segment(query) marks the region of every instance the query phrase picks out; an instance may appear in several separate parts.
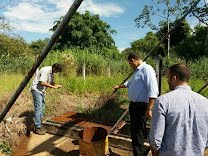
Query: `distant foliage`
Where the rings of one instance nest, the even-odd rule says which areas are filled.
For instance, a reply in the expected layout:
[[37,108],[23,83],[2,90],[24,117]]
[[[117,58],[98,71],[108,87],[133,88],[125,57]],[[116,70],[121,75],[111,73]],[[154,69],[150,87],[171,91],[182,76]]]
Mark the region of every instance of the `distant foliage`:
[[13,29],[12,26],[7,22],[9,21],[6,21],[5,17],[0,15],[0,32],[3,31],[1,32],[6,31],[11,31]]
[[[74,48],[74,47],[82,49],[89,48],[89,49],[102,50],[105,48],[107,48],[111,49],[115,44],[113,39],[111,35],[117,32],[111,28],[107,23],[101,20],[100,19],[99,15],[91,15],[89,11],[86,11],[85,14],[81,14],[77,12],[72,18],[70,22],[68,24],[59,38],[57,42],[57,48],[59,49]],[[61,16],[60,20],[55,21],[54,24],[53,28],[49,29],[54,32],[62,20],[64,18],[62,17]]]
[[145,53],[149,51],[159,43],[159,40],[157,36],[152,32],[148,32],[144,38],[142,39],[137,40],[131,43],[132,50],[136,52],[137,51],[143,52]]
[[0,71],[3,72],[20,72],[24,73],[31,65],[33,61],[32,51],[29,47],[27,43],[22,39],[18,37],[12,37],[7,35],[1,34],[0,35]]
[[[190,34],[191,30],[190,26],[187,22],[186,20],[183,20],[180,24],[174,31],[170,36],[170,47],[173,47],[177,45],[181,42],[185,40]],[[159,40],[161,40],[163,37],[168,31],[168,27],[167,22],[164,22],[164,21],[160,23],[160,27],[159,31],[156,32],[156,36],[157,35]],[[173,28],[178,21],[177,19],[175,22],[169,24],[171,29],[172,28]],[[167,49],[167,46],[168,48],[167,42],[164,42],[164,43]]]
[[193,63],[192,61],[188,62],[188,64],[191,70],[192,76],[199,79],[203,80],[208,81],[208,58],[206,57],[202,58],[201,58],[196,61]]
[[0,150],[6,155],[11,155],[12,153],[11,149],[7,144],[3,143],[1,143],[0,146]]
[[194,32],[182,42],[175,47],[175,51],[179,56],[184,57],[188,60],[194,60],[204,56],[207,57],[208,57],[208,26],[197,25],[194,29]]
[[105,56],[94,53],[89,52],[86,48],[86,50],[82,50],[75,48],[70,49],[61,51],[53,51],[49,53],[47,57],[44,61],[41,66],[47,65],[51,65],[55,62],[58,62],[64,65],[65,69],[65,75],[78,75],[78,76],[82,75],[83,66],[85,63],[86,69],[86,75],[107,75],[108,72],[108,68],[110,68],[112,76],[113,75],[123,73],[129,73],[131,70],[127,62],[127,61],[122,59],[122,55],[120,53],[120,60],[116,60],[113,58],[105,57]]
[[34,54],[37,55],[41,53],[43,49],[46,45],[49,40],[47,37],[46,39],[42,40],[40,39],[36,41],[33,41],[29,46],[33,51]]
[[3,56],[7,56],[16,57],[26,55],[30,55],[32,54],[32,50],[30,49],[28,45],[21,37],[16,36],[12,37],[14,36],[9,36],[4,34],[0,34],[0,55]]

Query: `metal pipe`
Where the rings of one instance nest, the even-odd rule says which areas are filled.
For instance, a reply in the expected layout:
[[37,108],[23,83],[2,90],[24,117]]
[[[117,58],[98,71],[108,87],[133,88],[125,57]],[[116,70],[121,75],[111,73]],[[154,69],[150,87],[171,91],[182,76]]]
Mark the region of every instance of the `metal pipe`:
[[72,17],[75,13],[78,8],[81,4],[83,0],[75,0],[74,2],[68,11],[59,25],[51,37],[47,44],[43,49],[40,56],[37,59],[37,60],[29,71],[27,75],[23,80],[11,98],[8,102],[6,106],[0,115],[0,122],[2,121],[20,94],[28,83],[32,77],[36,70],[45,58],[49,52],[50,51],[57,40],[61,33],[64,29]]
[[196,92],[199,93],[205,89],[208,85],[208,81],[199,91]]

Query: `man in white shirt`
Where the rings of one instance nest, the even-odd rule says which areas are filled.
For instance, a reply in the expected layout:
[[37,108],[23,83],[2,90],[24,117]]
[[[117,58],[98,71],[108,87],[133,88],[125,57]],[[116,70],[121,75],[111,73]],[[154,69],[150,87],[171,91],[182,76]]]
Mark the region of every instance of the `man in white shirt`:
[[45,130],[42,128],[41,123],[43,117],[45,105],[45,93],[46,87],[56,89],[61,87],[63,86],[54,83],[53,78],[53,74],[55,73],[62,72],[63,68],[61,64],[56,63],[51,66],[47,66],[42,68],[38,71],[37,72],[34,79],[32,83],[31,90],[34,102],[34,118],[35,128],[34,133],[38,134],[39,135],[43,135],[45,134]]

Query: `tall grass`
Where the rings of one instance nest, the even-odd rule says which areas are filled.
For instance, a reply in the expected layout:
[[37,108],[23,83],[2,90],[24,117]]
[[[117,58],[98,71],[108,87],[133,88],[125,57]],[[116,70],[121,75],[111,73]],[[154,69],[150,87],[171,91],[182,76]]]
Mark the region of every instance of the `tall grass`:
[[206,57],[202,58],[201,58],[194,62],[188,62],[188,64],[191,70],[192,76],[196,77],[195,78],[203,80],[208,81],[208,58],[204,58]]
[[73,76],[74,77],[62,78],[60,76],[58,81],[63,85],[63,91],[68,92],[70,92],[77,95],[82,95],[86,94],[91,95],[97,95],[105,93],[112,93],[113,91],[112,87],[115,85],[119,84],[122,82],[123,76],[121,75],[117,75],[116,77],[112,77],[96,76],[87,76],[85,80],[81,77],[77,77]]
[[[193,78],[190,79],[189,84],[191,87],[193,91],[197,92],[204,86],[206,82],[202,80],[198,79],[197,79],[193,77]],[[164,94],[170,91],[168,86],[167,79],[168,78],[164,77],[162,79],[162,87],[161,91],[163,95]],[[200,93],[200,94],[208,98],[208,87],[207,87],[201,92]]]
[[4,74],[6,73],[0,75],[0,98],[4,97],[2,96],[9,94],[7,93],[11,93],[15,91],[15,90],[19,85],[23,78],[23,75],[19,74]]
[[65,74],[68,75],[68,74],[73,75],[78,75],[78,76],[82,74],[83,65],[85,64],[86,68],[86,75],[106,76],[108,73],[108,68],[110,68],[111,74],[112,75],[114,75],[122,73],[127,73],[131,70],[126,60],[125,62],[122,58],[119,60],[115,60],[107,58],[102,55],[97,54],[88,52],[87,50],[71,49],[66,49],[68,50],[60,51],[54,51],[50,53],[44,61],[41,66],[50,65],[51,65],[56,62],[62,63],[64,65],[65,69]]
[[[128,62],[123,58],[115,60],[105,57],[101,55],[91,53],[86,50],[72,49],[67,49],[63,51],[51,51],[43,62],[40,67],[51,65],[54,63],[59,62],[65,66],[64,73],[60,75],[58,81],[63,84],[63,91],[70,92],[74,94],[84,94],[86,93],[99,94],[103,92],[110,92],[112,86],[121,82],[132,70],[128,64]],[[22,58],[6,58],[0,57],[0,61],[1,63],[0,68],[2,72],[0,76],[0,84],[1,88],[0,92],[0,96],[7,92],[13,91],[11,90],[17,87],[21,81],[23,77],[20,73],[26,73],[35,61],[33,57],[29,55]],[[194,62],[187,62],[187,63],[191,70],[192,74],[192,78],[191,85],[193,85],[193,88],[196,92],[207,81],[208,71],[208,58],[202,58]],[[164,66],[164,71],[169,66],[175,63],[179,63],[180,62],[185,63],[184,59],[179,58],[175,55],[171,55],[170,58],[163,58]],[[86,79],[85,82],[81,76],[83,64],[85,63],[86,67]],[[168,91],[168,87],[165,81],[163,80],[162,94]],[[154,66],[155,66],[155,60],[150,57],[146,62]],[[111,77],[108,77],[109,71],[110,67]]]

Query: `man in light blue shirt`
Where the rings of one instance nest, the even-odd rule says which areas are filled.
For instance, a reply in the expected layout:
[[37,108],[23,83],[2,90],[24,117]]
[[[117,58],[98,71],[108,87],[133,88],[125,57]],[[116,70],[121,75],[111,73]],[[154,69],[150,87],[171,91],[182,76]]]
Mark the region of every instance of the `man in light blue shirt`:
[[169,87],[172,91],[159,97],[156,101],[155,106],[153,110],[153,114],[149,138],[152,152],[152,156],[203,156],[206,147],[208,142],[208,99],[202,96],[197,93],[193,92],[188,84],[188,82],[190,75],[189,69],[183,64],[176,64],[170,67],[168,75],[168,81]]
[[131,53],[128,57],[128,61],[130,65],[135,71],[131,79],[123,84],[115,86],[114,85],[114,89],[123,88],[128,88],[128,97],[131,102],[130,103],[129,108],[130,122],[131,134],[133,149],[134,156],[143,156],[144,149],[143,145],[144,143],[144,139],[147,135],[146,126],[146,116],[150,118],[152,115],[152,108],[156,98],[157,98],[158,94],[158,87],[156,78],[156,74],[153,68],[149,65],[142,61],[142,60],[138,55]]

